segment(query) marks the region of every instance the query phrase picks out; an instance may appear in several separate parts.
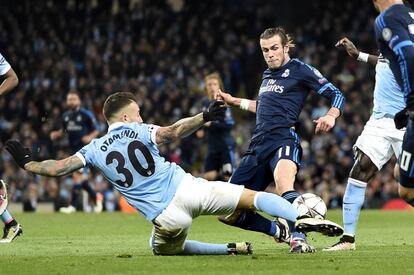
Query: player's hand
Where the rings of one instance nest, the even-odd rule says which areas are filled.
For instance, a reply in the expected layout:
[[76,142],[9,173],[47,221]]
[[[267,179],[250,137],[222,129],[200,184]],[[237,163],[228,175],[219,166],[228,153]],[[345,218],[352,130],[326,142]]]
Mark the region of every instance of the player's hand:
[[217,98],[219,98],[225,102],[226,103],[230,105],[234,105],[235,103],[235,98],[231,95],[228,93],[224,93],[226,92],[221,91],[221,89],[218,90]]
[[227,108],[224,102],[222,101],[212,101],[206,111],[203,112],[203,118],[205,122],[219,120],[223,121],[225,117],[225,113]]
[[395,114],[394,118],[394,122],[397,129],[401,129],[407,126],[409,116],[407,111],[408,110],[404,109]]
[[314,120],[314,123],[316,123],[315,133],[317,134],[320,133],[325,133],[332,129],[334,127],[335,123],[335,117],[331,115],[325,115],[325,116],[318,118],[320,119]]
[[335,47],[339,48],[340,47],[344,47],[349,55],[354,58],[356,59],[358,57],[359,53],[359,51],[353,43],[354,42],[350,41],[347,37],[344,37],[335,44]]
[[218,90],[214,93],[214,95],[213,99],[217,101],[224,101],[224,100],[220,94],[221,89],[220,91],[220,89]]
[[29,148],[23,147],[23,145],[17,140],[9,140],[5,143],[5,147],[7,151],[11,154],[15,161],[18,165],[19,166],[24,169],[25,164],[32,161],[32,154]]

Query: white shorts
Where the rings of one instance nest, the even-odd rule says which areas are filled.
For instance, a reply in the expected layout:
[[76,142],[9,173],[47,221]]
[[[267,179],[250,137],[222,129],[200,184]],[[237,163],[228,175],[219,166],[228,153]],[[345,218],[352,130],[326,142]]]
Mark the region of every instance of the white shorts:
[[150,245],[154,254],[171,255],[179,254],[183,251],[186,238],[193,219],[201,215],[226,215],[234,212],[239,202],[244,186],[217,181],[210,181],[200,178],[195,178],[188,173],[183,179],[179,186],[173,199],[163,212],[154,219],[154,225],[150,241]]
[[354,148],[356,147],[366,154],[377,167],[379,171],[387,161],[388,162],[394,153],[397,159],[401,153],[402,143],[405,131],[405,127],[402,131],[395,128],[394,120],[391,118],[386,118],[376,119],[371,117],[365,126],[363,131],[355,143]]

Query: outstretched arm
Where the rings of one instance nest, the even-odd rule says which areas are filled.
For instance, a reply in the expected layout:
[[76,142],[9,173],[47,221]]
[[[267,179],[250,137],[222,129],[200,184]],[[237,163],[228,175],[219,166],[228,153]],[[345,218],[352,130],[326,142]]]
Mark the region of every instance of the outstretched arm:
[[335,47],[340,48],[340,47],[344,47],[349,55],[355,59],[375,65],[377,64],[378,60],[378,56],[369,54],[359,51],[353,43],[354,42],[350,41],[347,37],[344,37],[335,44]]
[[227,104],[235,106],[239,106],[242,110],[247,110],[251,112],[256,113],[256,101],[254,100],[250,100],[242,98],[233,97],[233,96],[220,90],[219,91],[219,95]]
[[205,122],[203,118],[202,113],[195,116],[182,119],[179,120],[173,124],[167,127],[161,127],[157,130],[156,135],[156,142],[158,145],[175,141],[176,140],[188,136],[202,126]]
[[47,160],[39,162],[35,161],[30,161],[24,165],[24,169],[30,172],[44,176],[57,177],[63,176],[71,173],[85,166],[84,165],[81,159],[75,155],[66,158],[61,160]]
[[220,101],[215,101],[209,105],[208,110],[191,117],[181,119],[173,124],[169,126],[165,127],[161,127],[157,130],[156,135],[156,144],[160,145],[160,144],[172,142],[180,138],[186,137],[195,131],[202,126],[205,122],[219,120],[224,120],[225,113],[226,109],[224,102]]
[[24,147],[19,141],[15,140],[8,140],[5,147],[7,151],[11,154],[16,163],[22,168],[33,173],[45,176],[57,177],[66,175],[84,167],[84,163],[82,161],[78,156],[74,155],[70,157],[60,160],[46,160],[41,162],[33,161],[32,158],[31,150]]

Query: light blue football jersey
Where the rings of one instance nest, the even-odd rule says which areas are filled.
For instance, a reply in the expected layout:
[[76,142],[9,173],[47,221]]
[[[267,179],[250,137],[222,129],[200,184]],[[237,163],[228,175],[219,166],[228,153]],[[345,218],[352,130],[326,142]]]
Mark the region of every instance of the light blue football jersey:
[[381,55],[376,66],[376,81],[374,91],[374,103],[373,112],[372,116],[378,119],[387,116],[393,117],[396,113],[405,108],[405,103],[404,96],[389,66],[388,60],[383,59]]
[[7,61],[1,54],[0,52],[0,75],[4,75],[5,74],[9,71],[11,67],[9,63]]
[[84,161],[84,165],[93,166],[103,173],[106,178],[125,198],[129,203],[143,214],[150,221],[157,217],[168,205],[174,196],[177,188],[186,173],[183,169],[174,163],[169,162],[159,155],[159,151],[155,143],[155,132],[158,127],[153,125],[134,123],[125,124],[118,121],[110,126],[106,135],[98,139],[94,139],[91,143],[85,146],[75,154]]

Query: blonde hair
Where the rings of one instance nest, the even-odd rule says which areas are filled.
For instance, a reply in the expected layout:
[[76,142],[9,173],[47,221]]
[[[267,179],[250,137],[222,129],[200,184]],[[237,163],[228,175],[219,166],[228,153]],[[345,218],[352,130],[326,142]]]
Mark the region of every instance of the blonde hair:
[[209,74],[205,76],[204,80],[205,84],[208,80],[212,79],[216,79],[219,83],[219,86],[222,91],[224,91],[224,85],[222,79],[219,74],[220,73],[215,72],[210,74]]

